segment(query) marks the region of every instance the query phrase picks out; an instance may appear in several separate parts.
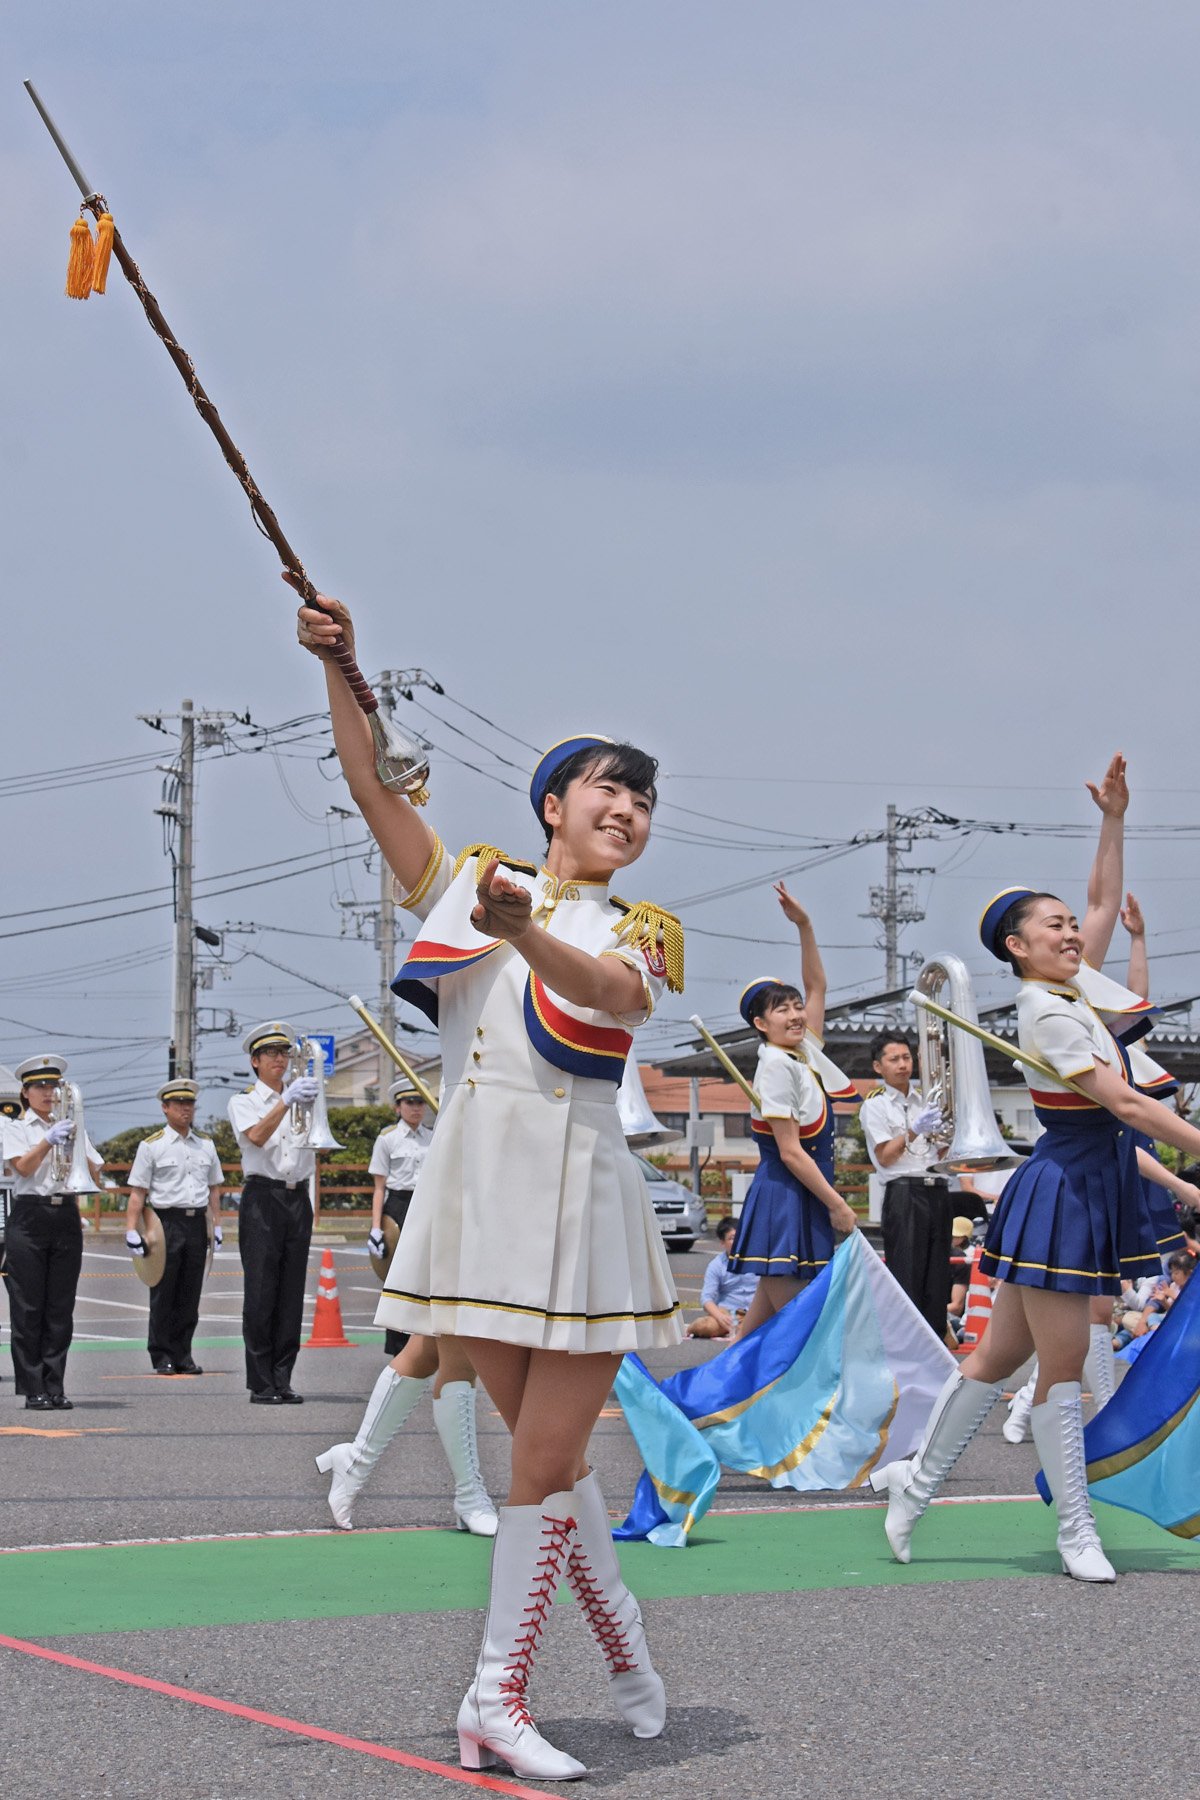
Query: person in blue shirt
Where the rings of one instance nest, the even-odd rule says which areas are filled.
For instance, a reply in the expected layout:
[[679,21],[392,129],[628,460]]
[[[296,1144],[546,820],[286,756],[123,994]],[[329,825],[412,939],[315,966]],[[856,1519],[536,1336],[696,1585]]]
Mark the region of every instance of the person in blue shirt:
[[733,1340],[740,1335],[742,1319],[748,1310],[757,1286],[758,1277],[750,1273],[730,1274],[727,1261],[737,1233],[737,1220],[727,1216],[718,1223],[716,1235],[722,1249],[709,1262],[703,1281],[700,1297],[703,1311],[687,1325],[687,1336],[694,1338]]

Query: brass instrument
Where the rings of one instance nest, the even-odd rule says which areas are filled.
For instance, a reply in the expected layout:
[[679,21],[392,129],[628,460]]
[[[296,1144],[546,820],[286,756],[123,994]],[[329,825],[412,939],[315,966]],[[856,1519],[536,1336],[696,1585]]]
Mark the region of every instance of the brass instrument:
[[72,1082],[61,1082],[55,1087],[49,1122],[54,1123],[66,1119],[72,1123],[72,1136],[63,1143],[53,1146],[50,1153],[52,1178],[55,1189],[65,1193],[80,1194],[100,1191],[92,1177],[87,1155],[83,1100],[79,1086]]
[[[993,1110],[971,977],[964,963],[955,955],[945,954],[925,962],[910,997],[918,1013],[918,1056],[921,1090],[925,1101],[940,1107],[950,1142],[943,1154],[931,1163],[932,1173],[965,1173],[1012,1169],[1024,1160],[1009,1148],[998,1129]],[[939,995],[948,988],[950,1008],[940,1005]]]
[[318,1087],[317,1097],[309,1106],[296,1101],[291,1108],[291,1122],[294,1133],[303,1139],[312,1151],[344,1148],[333,1135],[329,1122],[324,1071],[324,1058],[320,1045],[310,1038],[299,1038],[293,1046],[284,1082],[285,1087],[293,1080],[309,1077],[316,1080]]

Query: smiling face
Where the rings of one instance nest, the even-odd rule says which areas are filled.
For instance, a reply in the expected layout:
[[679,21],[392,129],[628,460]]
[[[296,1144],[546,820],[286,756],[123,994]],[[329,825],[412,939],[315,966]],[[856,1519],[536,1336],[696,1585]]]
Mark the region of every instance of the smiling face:
[[798,996],[785,996],[767,1011],[754,1019],[754,1025],[767,1043],[785,1049],[797,1049],[805,1036],[807,1024],[804,1000]]
[[1077,919],[1064,902],[1049,896],[1039,896],[1021,921],[1020,930],[1006,936],[1005,947],[1016,961],[1022,977],[1050,981],[1071,981],[1078,972],[1082,958],[1082,939]]
[[607,881],[611,874],[635,861],[642,853],[649,838],[652,813],[652,798],[621,783],[616,777],[605,773],[602,763],[572,779],[563,795],[548,794],[544,803],[544,819],[552,835],[546,863],[556,877]]

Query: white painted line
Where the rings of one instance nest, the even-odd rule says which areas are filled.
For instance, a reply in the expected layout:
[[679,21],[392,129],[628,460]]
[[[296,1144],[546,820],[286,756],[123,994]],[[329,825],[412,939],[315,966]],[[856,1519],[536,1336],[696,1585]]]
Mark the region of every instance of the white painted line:
[[75,1327],[73,1331],[73,1338],[91,1341],[121,1343],[130,1343],[140,1346],[142,1339],[108,1334],[101,1334],[82,1331]]
[[107,1300],[89,1293],[85,1298],[87,1304],[95,1304],[118,1309],[134,1311],[148,1316],[149,1309],[148,1304],[143,1306],[132,1303]]

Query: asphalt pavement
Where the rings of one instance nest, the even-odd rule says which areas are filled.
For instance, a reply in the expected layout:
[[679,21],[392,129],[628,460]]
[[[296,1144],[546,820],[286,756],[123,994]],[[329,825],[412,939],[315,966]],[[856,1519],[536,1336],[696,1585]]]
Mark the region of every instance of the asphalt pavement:
[[[237,1800],[251,1796],[435,1796],[486,1785],[459,1772],[451,1724],[478,1650],[488,1546],[451,1531],[450,1484],[426,1400],[381,1463],[350,1535],[333,1532],[313,1455],[354,1432],[383,1355],[372,1321],[377,1285],[359,1245],[333,1243],[348,1349],[303,1351],[295,1374],[303,1408],[251,1409],[245,1392],[239,1331],[241,1276],[235,1249],[219,1255],[205,1293],[196,1352],[203,1378],[154,1377],[145,1350],[146,1298],[115,1238],[88,1239],[67,1382],[73,1413],[27,1414],[13,1396],[4,1307],[0,1301],[0,1671],[0,1791],[13,1800],[55,1795]],[[868,1495],[778,1493],[749,1478],[725,1474],[713,1510],[684,1552],[634,1546],[624,1553],[672,1704],[667,1731],[654,1743],[637,1742],[613,1720],[594,1651],[573,1605],[557,1607],[534,1687],[535,1712],[546,1735],[590,1765],[589,1785],[618,1800],[714,1794],[880,1796],[1105,1796],[1165,1784],[1188,1793],[1187,1681],[1200,1653],[1200,1550],[1102,1508],[1101,1526],[1122,1572],[1114,1588],[1086,1588],[1057,1574],[1052,1514],[1032,1499],[1033,1449],[1004,1444],[997,1408],[921,1529],[912,1566],[900,1571],[882,1545],[881,1510]],[[600,1421],[592,1449],[613,1513],[624,1514],[642,1463],[615,1404]],[[480,1456],[494,1496],[504,1496],[508,1436],[481,1398]],[[671,1258],[685,1304],[696,1302],[705,1256]],[[715,1354],[712,1345],[647,1358],[657,1374]],[[524,1791],[503,1773],[485,1791]],[[308,1291],[314,1296],[321,1244],[314,1247]]]

